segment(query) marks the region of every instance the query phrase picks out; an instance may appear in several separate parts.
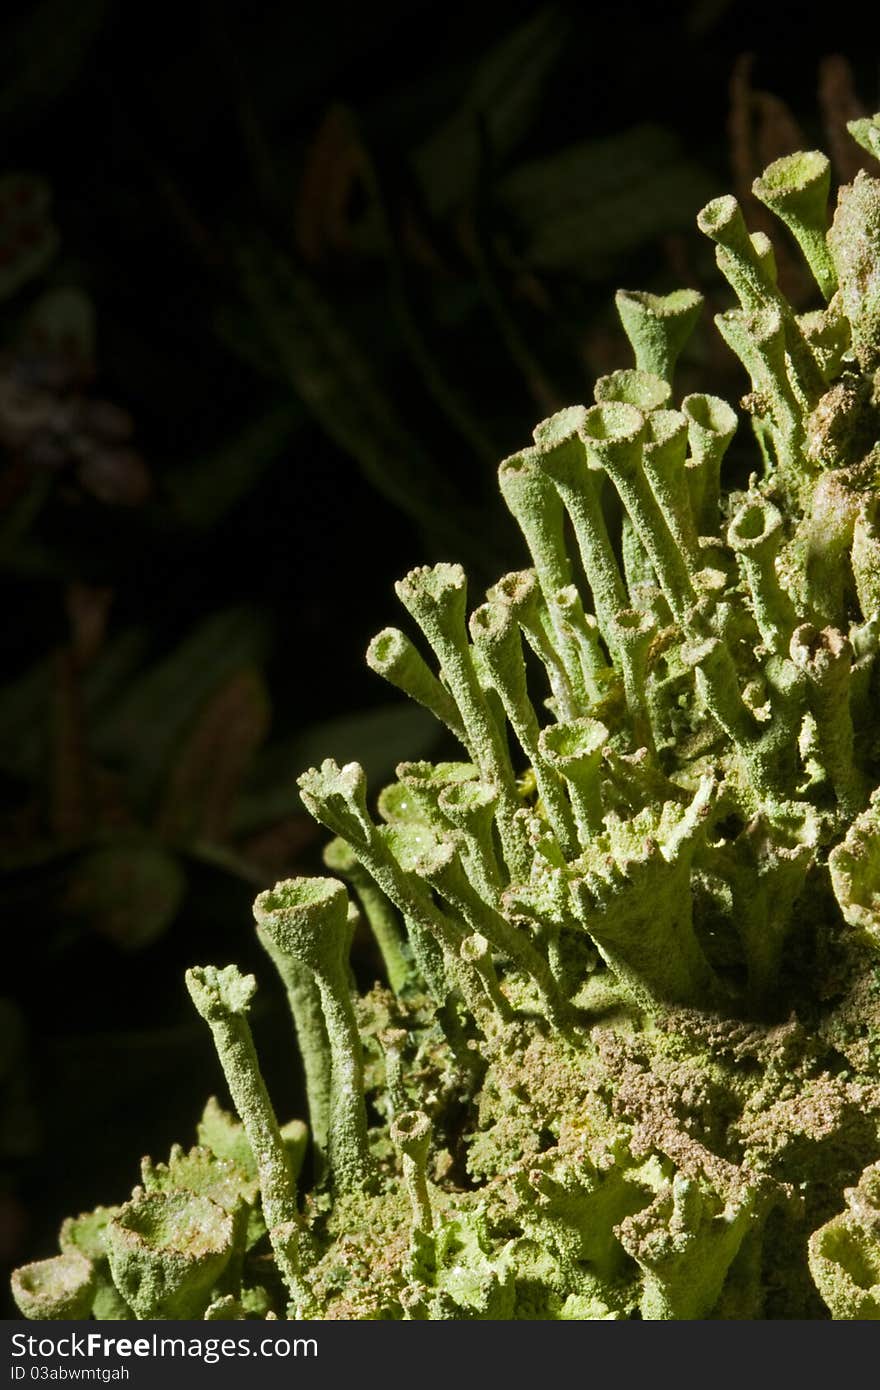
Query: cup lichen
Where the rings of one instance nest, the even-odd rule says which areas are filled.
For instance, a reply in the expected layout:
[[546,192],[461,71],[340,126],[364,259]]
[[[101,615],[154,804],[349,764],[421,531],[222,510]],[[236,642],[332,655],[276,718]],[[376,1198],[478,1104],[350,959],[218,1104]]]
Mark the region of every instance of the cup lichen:
[[[704,307],[697,292],[616,295],[635,363],[598,381],[593,405],[558,411],[498,470],[502,494],[524,536],[532,567],[502,577],[469,616],[465,571],[449,562],[410,571],[396,591],[427,644],[387,627],[369,644],[368,665],[434,714],[463,748],[463,761],[400,764],[396,782],[372,800],[360,765],[326,761],[299,779],[303,804],[334,837],[324,860],[333,877],[286,880],[256,899],[257,934],[285,984],[305,1067],[313,1156],[303,1170],[304,1126],[280,1127],[262,1079],[246,1016],[256,982],[233,967],[190,970],[189,992],[211,1029],[240,1124],[211,1101],[199,1128],[199,1148],[149,1165],[130,1203],[64,1223],[61,1256],[17,1271],[12,1288],[24,1316],[419,1318],[880,1318],[880,916],[880,542],[880,182],[863,172],[840,192],[829,222],[829,161],[810,150],[773,163],[753,189],[802,249],[823,306],[798,315],[779,289],[769,238],[750,233],[735,197],[715,198],[697,217],[739,302],[714,321],[747,373],[755,466],[743,468],[739,414],[720,397],[675,394],[673,372]],[[359,995],[348,960],[359,916],[374,933],[388,980]],[[876,154],[880,118],[852,123],[854,137]]]

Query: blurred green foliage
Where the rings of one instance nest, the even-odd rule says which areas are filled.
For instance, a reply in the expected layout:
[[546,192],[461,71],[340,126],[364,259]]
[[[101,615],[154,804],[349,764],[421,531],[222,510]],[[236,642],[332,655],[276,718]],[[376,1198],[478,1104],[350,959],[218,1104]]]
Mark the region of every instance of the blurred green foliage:
[[[495,496],[495,466],[541,415],[585,395],[584,384],[620,357],[609,292],[622,282],[663,290],[687,281],[711,292],[714,269],[690,229],[693,209],[726,185],[728,81],[746,24],[733,5],[701,3],[641,16],[638,6],[486,5],[456,21],[447,6],[389,1],[342,23],[340,8],[226,3],[182,10],[171,33],[149,7],[98,0],[47,0],[6,8],[0,21],[0,106],[5,164],[0,189],[0,567],[4,582],[0,700],[0,898],[12,962],[0,1007],[0,1256],[35,1250],[70,1201],[110,1195],[137,1142],[159,1151],[189,1125],[202,1082],[187,1090],[189,1062],[208,1053],[190,1019],[180,975],[200,939],[237,938],[253,888],[316,864],[316,843],[294,793],[294,775],[318,757],[359,755],[374,783],[388,780],[398,760],[437,755],[430,718],[393,704],[363,669],[359,651],[391,611],[391,581],[411,563],[456,556],[479,582],[520,561],[512,529]],[[61,1172],[53,1144],[76,1104],[83,1124],[107,1128],[102,1172]],[[812,111],[816,67],[791,53],[775,72],[799,109]],[[740,82],[739,110],[751,112],[762,166],[781,126]],[[699,382],[710,350],[699,332],[681,371]],[[175,1076],[179,1094],[145,1129],[150,1097]],[[801,21],[800,37],[824,53],[825,35]],[[268,1077],[292,1098],[297,1079]],[[274,1027],[271,990],[260,1030]]]

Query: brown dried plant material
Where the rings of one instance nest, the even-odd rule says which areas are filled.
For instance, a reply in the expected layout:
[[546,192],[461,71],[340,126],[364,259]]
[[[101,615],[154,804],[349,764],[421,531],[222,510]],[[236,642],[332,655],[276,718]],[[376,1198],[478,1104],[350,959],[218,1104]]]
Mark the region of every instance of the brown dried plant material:
[[847,122],[869,115],[867,109],[856,93],[852,68],[848,60],[840,54],[823,57],[819,66],[819,84],[818,93],[828,149],[836,177],[842,183],[851,182],[862,167],[873,173],[878,172],[877,162],[854,142],[847,130]]
[[191,837],[219,841],[225,837],[235,796],[252,756],[267,734],[270,716],[268,700],[262,678],[254,668],[236,671],[208,701],[189,740],[178,757],[158,818],[158,831],[163,838]]
[[744,53],[737,58],[731,75],[728,138],[736,193],[751,230],[764,232],[771,238],[776,256],[779,286],[784,294],[796,307],[809,296],[812,283],[799,258],[795,257],[779,232],[779,224],[752,193],[752,184],[763,169],[775,160],[805,147],[805,138],[795,118],[784,101],[770,92],[755,89],[752,84],[754,54]]
[[735,61],[730,82],[730,111],[728,121],[728,134],[732,167],[738,200],[749,205],[750,225],[760,222],[764,230],[775,225],[766,210],[760,208],[751,191],[752,182],[765,166],[781,156],[804,147],[804,135],[786,103],[771,93],[754,88],[751,81],[755,59],[753,54],[743,53]]
[[69,585],[65,594],[65,605],[70,626],[72,651],[77,665],[81,670],[90,664],[103,646],[110,609],[113,599],[112,588],[90,585],[76,580]]
[[364,173],[365,155],[350,109],[341,104],[335,104],[326,111],[308,150],[297,196],[294,223],[296,244],[305,261],[311,265],[318,265],[330,256],[349,254],[351,250],[350,207],[353,194]]

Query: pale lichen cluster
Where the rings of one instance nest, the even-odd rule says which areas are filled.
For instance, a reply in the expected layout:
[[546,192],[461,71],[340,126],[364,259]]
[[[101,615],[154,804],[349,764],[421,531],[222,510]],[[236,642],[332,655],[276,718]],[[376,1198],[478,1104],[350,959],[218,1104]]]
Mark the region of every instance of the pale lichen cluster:
[[[13,1289],[28,1317],[643,1318],[880,1318],[880,611],[880,182],[863,172],[840,192],[829,227],[829,161],[816,151],[777,160],[753,188],[799,243],[824,307],[797,315],[778,288],[769,238],[749,233],[735,198],[716,198],[697,218],[738,301],[715,322],[750,378],[743,404],[757,442],[752,475],[721,468],[740,419],[727,402],[706,394],[675,396],[674,367],[703,308],[697,292],[616,297],[636,364],[597,381],[593,406],[566,409],[537,427],[532,444],[500,465],[500,489],[524,536],[532,566],[502,577],[469,616],[464,572],[454,563],[413,570],[396,590],[422,641],[388,627],[369,644],[369,665],[434,714],[464,748],[461,761],[402,764],[374,803],[359,765],[328,762],[299,779],[305,806],[336,837],[325,851],[330,877],[287,880],[256,899],[256,929],[286,988],[304,1067],[310,1122],[280,1128],[260,1074],[246,1014],[256,983],[233,966],[189,971],[191,998],[211,1029],[238,1121],[210,1101],[193,1150],[150,1165],[128,1203],[65,1222],[60,1255],[18,1271]],[[348,953],[360,919],[373,930],[387,978],[362,997],[354,989]],[[880,117],[852,128],[868,151],[880,149]]]

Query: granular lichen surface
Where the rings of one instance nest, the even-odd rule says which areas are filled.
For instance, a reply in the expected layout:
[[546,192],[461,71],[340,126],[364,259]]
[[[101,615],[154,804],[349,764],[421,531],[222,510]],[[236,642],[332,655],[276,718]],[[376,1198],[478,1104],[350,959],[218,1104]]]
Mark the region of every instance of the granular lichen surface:
[[[734,300],[714,323],[749,379],[741,402],[675,391],[675,365],[704,307],[696,291],[616,296],[634,363],[596,381],[593,405],[568,408],[537,426],[532,442],[500,465],[500,489],[524,536],[524,564],[474,603],[456,563],[414,569],[397,586],[408,629],[385,628],[368,647],[369,666],[434,714],[461,746],[458,761],[400,764],[394,784],[374,792],[359,765],[325,762],[299,779],[303,803],[330,834],[326,877],[286,880],[256,898],[256,932],[285,985],[307,1085],[309,1117],[280,1125],[262,1078],[247,1016],[256,982],[233,966],[192,968],[186,984],[214,1039],[235,1114],[209,1100],[192,1149],[144,1167],[129,1201],[66,1221],[58,1255],[17,1271],[12,1288],[25,1316],[385,1319],[880,1318],[880,181],[863,172],[830,203],[829,161],[815,150],[775,161],[753,187],[798,243],[815,281],[817,309],[797,315],[778,288],[770,239],[749,231],[734,197],[716,198],[698,214]],[[348,962],[358,921],[374,932],[385,978],[359,995]],[[752,433],[752,473],[731,479],[724,456],[737,430]],[[869,154],[880,142],[877,117],[851,127]]]

